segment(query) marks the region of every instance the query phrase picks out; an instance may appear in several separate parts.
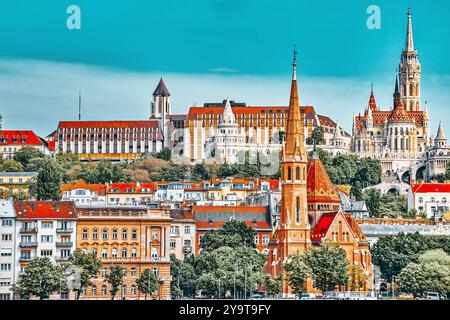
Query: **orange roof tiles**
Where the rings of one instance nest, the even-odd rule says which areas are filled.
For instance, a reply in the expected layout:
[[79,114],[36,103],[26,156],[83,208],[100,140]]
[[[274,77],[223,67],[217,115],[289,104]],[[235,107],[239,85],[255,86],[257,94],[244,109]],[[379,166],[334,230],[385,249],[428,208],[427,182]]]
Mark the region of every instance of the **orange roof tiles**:
[[18,220],[23,219],[77,219],[77,211],[73,202],[63,201],[14,201],[14,208],[16,213],[16,217]]
[[8,145],[12,144],[21,145],[43,145],[44,143],[42,139],[36,135],[33,131],[29,130],[0,130],[0,145]]
[[154,120],[139,120],[135,121],[60,121],[57,128],[158,128],[158,121]]
[[61,190],[62,192],[67,191],[69,191],[77,189],[84,189],[98,192],[98,195],[104,195],[105,193],[105,185],[101,184],[89,184],[84,181],[84,180],[80,180],[76,182],[71,184],[62,184],[61,186]]
[[313,157],[308,163],[307,172],[307,203],[341,203],[341,201],[338,193],[323,165],[321,161],[317,157]]
[[417,184],[413,184],[411,185],[411,189],[413,193],[450,193],[450,184],[442,183],[421,183]]

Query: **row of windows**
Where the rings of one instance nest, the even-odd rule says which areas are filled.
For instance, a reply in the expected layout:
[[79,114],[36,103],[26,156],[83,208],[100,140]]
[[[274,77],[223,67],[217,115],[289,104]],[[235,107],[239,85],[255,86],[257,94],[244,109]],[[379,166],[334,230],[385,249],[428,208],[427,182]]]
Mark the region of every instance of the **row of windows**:
[[[123,247],[120,251],[120,254],[121,258],[127,258],[128,256],[128,248]],[[111,257],[113,258],[117,258],[118,256],[118,249],[116,248],[112,248],[111,251]],[[101,252],[101,258],[108,258],[108,250],[104,247]],[[132,247],[131,252],[131,258],[136,258],[137,256],[137,249]],[[153,258],[154,257],[158,257],[158,252],[156,248],[153,248],[151,253]],[[93,247],[92,252],[95,256],[98,256],[98,249]],[[87,253],[87,249],[83,249],[83,252]]]
[[[441,203],[447,203],[447,199],[448,198],[444,197],[441,199]],[[418,200],[419,203],[423,203],[424,202],[424,198],[423,197],[419,197]],[[434,203],[437,202],[435,197],[431,197],[430,200],[430,202]]]
[[[107,240],[109,235],[108,230],[107,228],[106,228],[102,230],[102,240]],[[82,239],[87,241],[88,237],[88,230],[89,229],[85,228],[82,231]],[[113,229],[111,233],[111,235],[113,240],[117,240],[118,238],[118,231],[117,229]],[[136,240],[137,238],[137,228],[136,230],[135,228],[131,230],[131,240]],[[124,228],[123,230],[122,228],[122,240],[126,240],[128,236],[128,229]],[[92,235],[91,236],[94,240],[98,239],[98,229],[94,228],[92,231]]]
[[[306,178],[306,170],[304,166],[302,172],[303,173],[301,177],[300,174],[300,167],[297,166],[295,169],[295,180],[305,180]],[[288,167],[287,172],[287,179],[288,181],[292,180],[292,171],[291,167]]]

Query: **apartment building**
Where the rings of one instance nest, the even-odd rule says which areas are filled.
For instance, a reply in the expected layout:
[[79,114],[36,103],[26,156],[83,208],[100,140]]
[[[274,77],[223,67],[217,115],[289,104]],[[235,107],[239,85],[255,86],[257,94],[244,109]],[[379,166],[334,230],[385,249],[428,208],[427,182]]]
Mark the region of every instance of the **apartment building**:
[[105,280],[110,266],[119,265],[125,269],[124,281],[121,289],[118,294],[118,298],[125,299],[143,299],[144,295],[137,290],[136,280],[145,269],[151,269],[159,278],[159,290],[152,295],[151,299],[170,299],[170,231],[171,219],[169,213],[163,210],[153,209],[143,206],[79,206],[78,211],[77,247],[86,252],[92,252],[102,260],[103,264],[97,278],[93,280],[93,285],[82,291],[81,299],[110,299],[110,286]]
[[170,254],[174,254],[177,259],[183,260],[190,255],[195,253],[196,234],[196,230],[195,221],[191,211],[179,209],[180,210],[170,210],[170,215],[172,219],[172,222],[170,230]]
[[15,235],[16,223],[13,205],[12,201],[4,200],[0,200],[0,274],[0,300],[11,300],[13,297],[11,290],[12,285],[16,280],[16,240]]

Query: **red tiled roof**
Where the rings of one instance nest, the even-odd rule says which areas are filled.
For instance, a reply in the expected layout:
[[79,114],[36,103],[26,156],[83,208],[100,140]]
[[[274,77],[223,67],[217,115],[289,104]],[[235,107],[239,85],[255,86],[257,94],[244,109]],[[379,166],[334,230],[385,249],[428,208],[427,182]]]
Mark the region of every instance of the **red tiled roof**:
[[321,161],[318,158],[314,157],[308,162],[307,173],[307,203],[341,203],[341,201],[338,193],[323,165]]
[[[128,183],[111,183],[106,186],[106,192],[107,194],[128,193],[154,193],[156,189],[156,183],[142,183],[138,186],[136,182],[132,182]],[[150,191],[144,191],[146,192],[142,191],[145,189],[150,189]]]
[[[288,113],[288,106],[238,106],[232,106],[232,110],[234,114],[264,114],[272,112],[273,113]],[[223,114],[224,110],[224,107],[218,106],[199,107],[191,106],[188,113],[188,118],[190,118],[194,115],[201,114]],[[301,106],[301,111],[310,114],[315,114],[314,107],[310,106]]]
[[412,184],[411,187],[413,193],[450,193],[450,184],[442,183],[420,183],[418,184]]
[[49,150],[51,151],[55,151],[55,141],[47,141],[47,145]]
[[14,201],[14,207],[17,219],[77,219],[77,212],[75,206],[73,202],[61,201]]
[[323,126],[332,127],[332,128],[336,127],[336,123],[330,118],[328,116],[318,115],[319,121],[320,121],[320,125]]
[[333,212],[334,213],[324,213],[318,223],[314,229],[311,233],[311,240],[314,241],[318,241],[325,236],[335,217],[337,213]]
[[161,78],[159,83],[153,94],[153,96],[170,96],[170,94],[162,78]]
[[170,210],[170,217],[175,220],[194,220],[194,216],[190,210],[174,209],[172,210]]
[[[381,125],[385,124],[388,120],[392,112],[393,111],[382,111],[378,110],[372,112],[373,122],[374,125]],[[423,125],[424,119],[424,111],[405,111],[405,113],[412,121],[415,124]],[[364,115],[355,116],[355,125],[357,129],[361,129],[365,124],[366,116]]]
[[80,180],[76,182],[71,184],[62,184],[61,186],[61,190],[62,192],[67,191],[69,191],[77,189],[84,189],[93,191],[97,191],[98,195],[105,195],[105,185],[101,184],[87,184],[84,180]]
[[60,121],[57,128],[158,128],[158,121],[154,120],[119,121],[113,120],[115,121]]
[[[0,145],[42,145],[44,144],[43,140],[36,135],[33,131],[29,130],[0,130]],[[25,139],[23,143],[22,139]]]

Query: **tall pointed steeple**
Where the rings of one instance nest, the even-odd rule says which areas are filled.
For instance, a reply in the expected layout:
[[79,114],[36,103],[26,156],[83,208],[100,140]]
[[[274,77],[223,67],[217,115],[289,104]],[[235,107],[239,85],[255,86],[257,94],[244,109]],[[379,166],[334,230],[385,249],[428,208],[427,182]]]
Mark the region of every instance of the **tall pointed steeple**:
[[223,114],[221,120],[221,122],[225,123],[230,124],[235,122],[235,117],[233,112],[231,106],[230,100],[227,98],[225,102],[225,106]]
[[442,125],[442,121],[440,121],[437,133],[435,140],[434,138],[435,147],[446,147],[447,145],[447,140],[445,136],[444,130]]
[[407,111],[420,111],[420,92],[421,70],[421,66],[418,58],[418,54],[414,45],[412,25],[412,16],[411,9],[408,9],[407,17],[407,29],[404,49],[402,51],[401,58],[398,70],[398,74],[400,79],[399,88],[403,105]]
[[414,51],[413,31],[412,28],[412,17],[411,10],[409,7],[408,12],[408,18],[407,27],[406,38],[405,51],[410,52]]
[[285,140],[284,153],[285,159],[283,160],[292,161],[295,157],[297,161],[302,160],[306,161],[306,149],[304,145],[304,125],[300,110],[299,100],[298,95],[296,71],[297,71],[297,63],[296,58],[297,52],[294,48],[293,71],[292,80],[287,122]]

